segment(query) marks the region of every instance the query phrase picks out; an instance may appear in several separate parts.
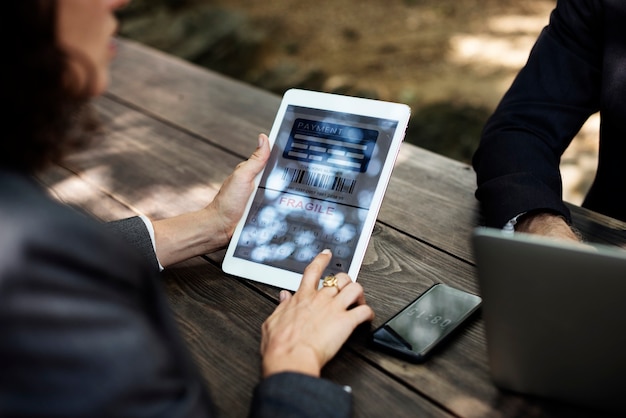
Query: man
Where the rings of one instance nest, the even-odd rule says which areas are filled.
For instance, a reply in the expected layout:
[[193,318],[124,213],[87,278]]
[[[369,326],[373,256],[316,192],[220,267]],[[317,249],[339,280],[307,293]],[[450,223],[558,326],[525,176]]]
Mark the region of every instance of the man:
[[589,115],[599,111],[601,119],[599,163],[596,178],[584,201],[582,206],[626,222],[626,199],[623,195],[626,176],[626,60],[626,2],[618,0],[559,0],[551,16],[549,25],[542,31],[524,67],[485,126],[480,144],[473,161],[478,183],[476,196],[481,202],[488,226],[513,228],[519,231],[578,240],[571,226],[571,215],[562,200],[562,186],[559,168],[560,157]]

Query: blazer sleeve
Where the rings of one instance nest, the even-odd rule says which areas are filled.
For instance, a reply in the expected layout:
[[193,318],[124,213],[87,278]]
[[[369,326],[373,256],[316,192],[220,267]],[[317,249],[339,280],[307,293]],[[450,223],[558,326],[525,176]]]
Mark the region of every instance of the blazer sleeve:
[[213,415],[213,408],[202,382],[178,332],[158,280],[141,259],[120,240],[103,230],[102,226],[57,206],[49,205],[32,208],[39,213],[16,219],[3,238],[0,272],[0,416],[36,418],[42,416],[87,417],[185,417]]
[[[110,233],[100,224],[69,208],[51,201],[23,180],[4,182],[0,175],[0,275],[0,417],[31,418],[56,416],[71,417],[148,417],[179,418],[216,416],[216,411],[197,368],[186,347],[171,313],[157,274],[127,243]],[[306,416],[350,416],[351,395],[331,382],[302,375],[285,373],[265,379],[257,386],[250,414],[255,417]],[[139,218],[112,224],[141,243],[148,235]]]
[[303,418],[313,418],[322,417],[333,418],[350,417],[352,413],[352,395],[346,388],[326,380],[295,373],[280,373],[271,376],[261,381],[255,390],[250,411],[250,418],[270,418],[288,416]]
[[560,0],[551,15],[549,25],[543,30],[531,52],[527,63],[518,75],[484,128],[479,146],[473,158],[473,165],[477,175],[476,197],[480,200],[487,225],[501,228],[508,220],[521,213],[539,209],[560,213],[571,222],[569,210],[562,201],[562,185],[559,166],[561,156],[588,117],[599,110],[601,91],[602,17],[602,2],[595,0],[570,1]]
[[[333,417],[350,417],[352,413],[352,395],[346,388],[326,380],[295,373],[282,373],[263,380],[256,387],[250,409],[250,417],[259,418],[276,418],[284,416],[297,416],[302,418]],[[153,248],[151,238],[143,221],[138,216],[126,219],[107,223],[107,227],[137,249],[152,268],[158,268],[158,264]]]
[[105,224],[109,230],[123,239],[137,251],[155,272],[160,270],[159,263],[154,250],[154,244],[143,220],[139,216],[113,221]]

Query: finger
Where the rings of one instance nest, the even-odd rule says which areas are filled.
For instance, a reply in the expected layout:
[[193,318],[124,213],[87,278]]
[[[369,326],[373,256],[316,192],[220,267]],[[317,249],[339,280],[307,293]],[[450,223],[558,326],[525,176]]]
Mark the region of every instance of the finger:
[[259,172],[265,165],[269,157],[270,153],[269,141],[268,137],[264,134],[259,134],[258,139],[258,146],[254,152],[247,161],[247,162],[251,169],[257,170]]
[[[319,280],[318,289],[319,291],[323,291],[330,295],[336,295],[340,290],[339,285],[339,281],[336,276],[331,274],[322,278]],[[335,282],[333,285],[333,280]]]
[[348,274],[344,273],[339,273],[334,276],[338,278],[338,288],[340,291],[350,284],[351,282],[352,284],[352,280]]
[[258,147],[250,157],[245,161],[239,164],[236,168],[237,175],[239,175],[247,181],[253,179],[256,175],[262,171],[266,164],[270,154],[269,139],[265,134],[260,134],[258,138]]
[[353,329],[354,328],[363,323],[368,321],[372,321],[375,317],[375,313],[369,305],[360,305],[346,312],[346,313],[352,322]]
[[364,292],[363,287],[359,284],[354,282],[350,282],[344,287],[337,297],[341,304],[346,308],[354,304],[359,305],[364,305],[366,304]]
[[321,275],[326,268],[332,257],[332,253],[327,249],[325,249],[315,257],[305,269],[303,275],[298,291],[305,290],[317,290]]
[[269,139],[266,134],[259,134],[258,139],[258,144],[257,148],[253,154],[251,155],[250,160],[257,160],[261,161],[264,166],[270,154]]
[[344,273],[339,273],[335,275],[331,275],[337,280],[336,286],[323,286],[327,278],[323,278],[320,282],[319,286],[320,290],[326,289],[330,289],[337,293],[352,281],[348,275]]
[[292,295],[289,291],[285,290],[281,290],[281,291],[279,294],[279,303],[282,303],[288,301],[292,296]]

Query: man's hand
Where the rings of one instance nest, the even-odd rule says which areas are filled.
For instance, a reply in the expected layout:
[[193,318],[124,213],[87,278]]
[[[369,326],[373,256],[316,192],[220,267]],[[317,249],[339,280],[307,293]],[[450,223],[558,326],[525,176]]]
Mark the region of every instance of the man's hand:
[[540,235],[548,237],[577,241],[580,242],[580,238],[567,223],[563,217],[555,214],[543,212],[539,212],[523,216],[517,223],[515,227],[515,231]]

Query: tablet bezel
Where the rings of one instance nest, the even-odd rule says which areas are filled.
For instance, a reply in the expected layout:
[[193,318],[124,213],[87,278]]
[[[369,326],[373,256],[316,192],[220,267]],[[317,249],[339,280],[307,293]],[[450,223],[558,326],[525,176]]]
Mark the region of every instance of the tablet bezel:
[[[268,137],[272,152],[288,107],[294,106],[382,119],[397,121],[397,125],[375,189],[369,211],[365,220],[352,257],[348,273],[352,280],[356,281],[387,186],[404,137],[410,114],[410,107],[404,104],[319,92],[297,89],[290,89],[284,95]],[[247,203],[242,217],[238,223],[228,247],[221,267],[226,273],[288,290],[297,290],[300,284],[302,274],[240,258],[233,256],[263,175],[262,171],[254,180],[255,187]]]

